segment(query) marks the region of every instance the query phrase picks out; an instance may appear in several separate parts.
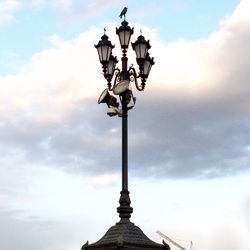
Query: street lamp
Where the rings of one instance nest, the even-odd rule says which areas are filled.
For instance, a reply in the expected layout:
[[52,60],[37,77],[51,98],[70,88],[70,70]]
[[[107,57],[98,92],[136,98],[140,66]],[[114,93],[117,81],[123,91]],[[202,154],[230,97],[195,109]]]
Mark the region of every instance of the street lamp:
[[128,188],[128,124],[127,126],[128,111],[134,107],[136,99],[133,95],[132,89],[132,85],[135,84],[136,89],[140,91],[144,90],[146,81],[149,75],[152,65],[154,65],[154,61],[149,54],[150,45],[141,34],[138,38],[132,45],[136,55],[136,60],[139,67],[138,72],[132,65],[128,68],[128,63],[127,52],[134,29],[129,27],[128,22],[124,19],[128,8],[124,7],[119,17],[124,17],[120,27],[116,29],[116,34],[118,35],[122,51],[121,64],[121,68],[116,67],[118,60],[112,53],[114,46],[109,40],[104,29],[104,34],[98,44],[95,46],[98,52],[100,63],[102,64],[104,77],[107,81],[107,88],[103,91],[98,100],[98,103],[105,103],[108,107],[107,114],[112,117],[117,116],[122,117],[122,188],[119,202],[120,206],[116,209],[119,214],[120,221],[113,226],[109,228],[102,238],[96,242],[89,244],[88,241],[82,246],[81,250],[156,250],[170,250],[169,245],[163,241],[163,244],[156,243],[148,238],[139,227],[130,221],[131,214],[134,210],[130,205],[130,200]]
[[[118,60],[112,53],[114,46],[108,39],[105,28],[104,30],[104,34],[98,44],[95,46],[98,52],[100,63],[102,64],[104,76],[106,78],[108,87],[104,90],[99,98],[98,103],[106,103],[108,107],[107,115],[112,116],[119,115],[122,119],[122,189],[120,199],[119,201],[120,205],[117,209],[122,222],[128,221],[133,211],[132,207],[130,207],[130,200],[128,188],[128,125],[127,120],[128,114],[128,110],[132,109],[135,104],[135,98],[132,92],[132,84],[134,83],[137,90],[142,91],[144,90],[146,81],[149,75],[152,65],[154,65],[154,60],[150,57],[148,52],[151,47],[149,41],[145,40],[144,36],[140,35],[134,43],[132,43],[132,47],[135,52],[137,63],[139,67],[138,73],[132,64],[129,68],[128,65],[127,51],[130,43],[130,39],[134,32],[134,28],[130,27],[124,17],[120,27],[116,29],[116,34],[118,35],[122,51],[121,64],[121,69],[116,67]],[[109,93],[112,91],[118,98]]]

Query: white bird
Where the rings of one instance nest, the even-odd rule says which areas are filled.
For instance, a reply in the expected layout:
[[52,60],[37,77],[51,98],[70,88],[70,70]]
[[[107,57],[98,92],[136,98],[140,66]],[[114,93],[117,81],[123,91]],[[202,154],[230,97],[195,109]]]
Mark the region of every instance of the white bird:
[[127,7],[124,7],[124,8],[120,14],[119,16],[121,19],[124,15],[124,18],[127,12]]

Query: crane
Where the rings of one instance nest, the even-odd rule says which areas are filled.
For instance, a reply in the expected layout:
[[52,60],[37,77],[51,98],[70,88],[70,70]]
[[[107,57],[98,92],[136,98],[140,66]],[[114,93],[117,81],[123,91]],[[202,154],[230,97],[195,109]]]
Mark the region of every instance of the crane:
[[[155,232],[160,235],[160,236],[168,241],[177,247],[182,250],[188,250],[182,246],[169,237],[162,233],[158,230],[158,231]],[[193,245],[192,241],[190,241],[190,250],[192,250],[192,245]]]

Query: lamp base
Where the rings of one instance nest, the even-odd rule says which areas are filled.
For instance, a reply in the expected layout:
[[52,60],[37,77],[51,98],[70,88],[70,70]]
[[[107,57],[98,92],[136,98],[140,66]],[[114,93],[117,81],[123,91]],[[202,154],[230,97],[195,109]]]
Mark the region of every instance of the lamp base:
[[120,206],[116,209],[120,217],[120,221],[110,228],[108,230],[102,238],[96,242],[92,244],[88,244],[88,242],[82,246],[81,250],[109,250],[113,249],[126,250],[143,250],[147,249],[158,250],[170,250],[170,246],[163,241],[163,244],[156,243],[148,238],[139,227],[134,225],[130,220],[131,214],[134,208],[130,207],[130,203],[129,190],[123,190],[121,192],[120,201],[119,199]]
[[155,250],[170,250],[169,245],[165,243],[161,244],[155,242],[151,240],[145,235],[141,229],[128,220],[125,222],[121,220],[121,221],[117,223],[109,229],[101,239],[95,243],[91,244],[86,243],[86,244],[82,246],[81,250],[111,250],[109,249],[138,250],[152,249]]

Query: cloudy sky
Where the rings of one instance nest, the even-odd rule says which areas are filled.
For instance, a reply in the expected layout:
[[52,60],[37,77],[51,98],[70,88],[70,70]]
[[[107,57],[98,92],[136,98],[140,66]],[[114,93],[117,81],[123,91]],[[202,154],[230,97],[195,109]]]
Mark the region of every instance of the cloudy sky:
[[[135,41],[141,30],[152,46],[151,53],[156,61],[144,92],[133,91],[137,99],[136,107],[129,113],[129,186],[134,211],[132,219],[149,237],[160,243],[161,238],[155,233],[157,229],[176,240],[185,247],[191,239],[194,243],[194,250],[250,250],[250,244],[250,98],[250,0],[238,0],[203,1],[195,0],[138,1],[126,0],[0,0],[0,229],[0,249],[8,250],[75,250],[88,240],[94,243],[119,219],[116,213],[121,185],[121,119],[107,117],[105,105],[98,105],[97,100],[106,85],[94,46],[98,42],[106,26],[108,36],[116,46],[114,52],[120,59],[121,53],[114,28],[120,25],[119,13],[124,6],[128,7],[127,19],[136,32],[130,40]],[[134,63],[134,53],[129,50],[129,64]]]

